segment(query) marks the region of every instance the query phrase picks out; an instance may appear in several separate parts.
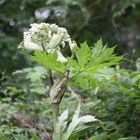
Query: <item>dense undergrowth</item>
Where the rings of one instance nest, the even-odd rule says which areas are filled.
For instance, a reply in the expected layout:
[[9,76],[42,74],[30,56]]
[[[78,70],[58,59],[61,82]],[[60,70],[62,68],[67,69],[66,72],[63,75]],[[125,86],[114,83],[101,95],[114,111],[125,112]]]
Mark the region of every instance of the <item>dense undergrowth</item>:
[[[140,4],[139,0],[92,0],[41,0],[0,0],[0,88],[0,140],[52,140],[53,138],[56,140],[111,140],[140,140],[140,62],[139,55],[140,49],[139,45],[140,39],[139,22]],[[75,50],[77,54],[70,58],[71,54],[70,47],[62,53],[68,52],[68,57],[58,60],[67,61],[68,65],[71,65],[74,75],[68,84],[66,92],[60,104],[60,117],[54,134],[54,122],[52,118],[52,111],[50,95],[50,74],[46,68],[51,68],[55,79],[64,74],[65,64],[61,64],[56,61],[58,52],[53,54],[46,58],[46,53],[36,52],[34,58],[37,62],[30,58],[26,51],[17,49],[18,44],[22,41],[22,34],[29,26],[33,22],[39,23],[41,22],[54,23],[67,28],[71,36],[78,44],[79,50]],[[119,62],[115,63],[112,58],[113,48],[108,49],[107,54],[97,48],[104,49],[100,39],[99,45],[92,44],[102,36],[104,41],[109,43],[109,47],[118,44],[114,52],[125,57]],[[81,63],[92,62],[89,58],[91,49],[95,52],[98,50],[97,56],[94,52],[94,59],[99,61],[88,66],[81,70],[84,72],[80,74],[77,70],[84,65]],[[38,60],[44,57],[46,62],[53,62],[48,64]],[[88,76],[86,69],[91,70]],[[102,64],[107,64],[105,69]],[[86,40],[87,42],[80,44]],[[86,59],[82,59],[84,55]],[[57,76],[56,72],[60,73]],[[32,51],[30,55],[34,54]]]
[[[140,82],[139,65],[137,62],[135,71],[125,69],[121,69],[119,66],[103,69],[101,69],[101,73],[94,74],[93,78],[83,75],[77,79],[73,79],[69,85],[60,107],[62,113],[67,107],[69,111],[69,116],[67,120],[68,125],[79,103],[81,103],[81,116],[88,114],[96,116],[99,122],[94,122],[87,131],[79,130],[75,138],[93,140],[104,140],[111,139],[109,140],[126,139],[139,139],[140,130],[140,118],[139,120],[140,112],[140,106],[139,104],[140,100],[139,96],[140,92]],[[25,68],[22,70],[15,71],[10,77],[1,74],[1,93],[0,108],[1,112],[0,117],[0,131],[1,135],[0,138],[4,140],[13,139],[21,139],[25,140],[32,137],[32,140],[45,139],[49,139],[48,140],[52,138],[53,128],[52,113],[49,96],[48,74],[45,68],[41,66],[36,66],[32,68]]]

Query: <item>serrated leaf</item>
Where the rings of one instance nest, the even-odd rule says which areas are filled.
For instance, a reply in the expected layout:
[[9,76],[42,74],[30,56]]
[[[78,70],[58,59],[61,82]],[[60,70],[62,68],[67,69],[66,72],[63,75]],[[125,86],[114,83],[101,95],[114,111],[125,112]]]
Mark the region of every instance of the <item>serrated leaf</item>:
[[87,42],[85,42],[81,44],[79,49],[78,47],[76,51],[76,56],[78,60],[79,65],[82,67],[80,68],[84,67],[85,64],[90,60],[91,54],[91,50],[88,46]]
[[47,54],[48,53],[43,52],[39,52],[37,50],[34,54],[33,59],[34,57],[34,61],[35,60],[40,64],[48,68],[61,73],[64,73],[66,69],[66,65],[65,64],[58,61],[57,60],[57,53],[56,52]]
[[81,75],[77,75],[76,80],[77,83],[79,83],[81,87],[85,90],[89,89],[88,88],[88,83],[87,78]]
[[77,62],[77,61],[71,58],[68,58],[68,64],[73,71],[74,72],[78,72],[80,70],[80,66]]
[[[69,64],[72,65],[73,69],[74,76],[72,77],[76,77],[76,83],[79,83],[81,87],[85,89],[85,90],[88,89],[89,85],[93,87],[94,87],[94,89],[100,86],[107,88],[109,87],[106,84],[107,80],[110,80],[106,77],[111,77],[107,74],[103,72],[110,68],[110,66],[118,64],[123,57],[121,56],[116,56],[114,53],[114,51],[115,47],[109,48],[108,49],[107,45],[103,45],[102,39],[99,39],[94,45],[91,50],[87,45],[87,43],[82,44],[81,47],[81,48],[76,49],[76,56],[77,60],[70,60]],[[110,70],[108,73],[111,74]],[[78,59],[78,63],[77,61]],[[78,66],[79,64],[79,68]]]
[[122,58],[121,56],[117,56],[113,53],[114,49],[114,47],[110,48],[107,48],[107,45],[103,46],[102,41],[101,39],[97,41],[92,49],[92,54],[91,58],[89,62],[85,67],[83,71],[88,72],[88,74],[98,73],[101,69],[109,67],[109,66],[117,64]]

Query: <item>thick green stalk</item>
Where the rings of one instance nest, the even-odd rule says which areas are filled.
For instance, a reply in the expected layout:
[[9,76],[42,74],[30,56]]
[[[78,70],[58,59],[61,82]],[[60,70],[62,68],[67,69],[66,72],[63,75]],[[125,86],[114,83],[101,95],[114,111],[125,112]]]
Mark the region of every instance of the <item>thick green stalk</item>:
[[59,115],[59,104],[53,104],[52,102],[52,111],[53,119],[54,129],[55,127],[55,126],[57,123]]
[[55,81],[55,82],[51,89],[50,93],[52,108],[53,119],[54,127],[55,129],[55,126],[57,123],[59,115],[59,105],[61,102],[63,96],[66,90],[67,86],[67,82],[69,78],[69,76],[68,78],[69,71],[68,74],[61,79],[62,80]]

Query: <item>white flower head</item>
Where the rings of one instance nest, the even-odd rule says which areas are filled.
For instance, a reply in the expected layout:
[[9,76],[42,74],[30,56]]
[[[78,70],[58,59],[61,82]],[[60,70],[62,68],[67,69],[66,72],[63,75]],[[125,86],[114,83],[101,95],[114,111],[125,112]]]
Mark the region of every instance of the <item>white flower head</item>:
[[61,47],[66,47],[66,45],[69,45],[70,49],[73,49],[73,42],[70,37],[66,29],[62,27],[60,27],[55,24],[42,23],[38,24],[37,23],[33,23],[32,25],[31,23],[31,27],[28,31],[24,32],[24,38],[23,45],[25,49],[32,50],[36,50],[45,51],[49,53],[52,52],[57,51],[58,57],[58,61],[63,62],[63,63],[67,61],[67,60],[60,51],[61,49]]

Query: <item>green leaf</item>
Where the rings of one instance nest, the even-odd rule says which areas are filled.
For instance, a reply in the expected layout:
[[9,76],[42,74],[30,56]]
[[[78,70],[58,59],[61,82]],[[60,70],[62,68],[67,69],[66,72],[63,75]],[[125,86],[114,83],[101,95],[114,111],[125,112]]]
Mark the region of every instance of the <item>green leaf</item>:
[[81,75],[77,75],[76,78],[76,82],[79,83],[81,87],[85,90],[89,89],[88,88],[88,83],[87,78]]
[[112,71],[110,67],[110,66],[118,64],[122,59],[124,57],[120,56],[116,56],[114,53],[114,48],[116,47],[108,48],[107,45],[103,45],[102,39],[99,39],[94,45],[91,50],[90,48],[89,48],[86,42],[82,44],[81,43],[81,47],[76,49],[75,51],[76,55],[76,59],[74,60],[70,58],[68,61],[68,63],[72,68],[72,72],[73,76],[71,77],[76,77],[76,83],[79,83],[82,88],[86,90],[87,88],[88,90],[89,85],[93,87],[95,89],[100,86],[105,87],[103,88],[108,88],[108,86],[106,83],[110,78],[111,75],[112,77]]
[[[74,116],[73,114],[72,122],[70,123],[68,128],[63,137],[63,140],[72,140],[73,135],[74,131],[78,126],[81,127],[85,124],[87,123],[96,121],[95,117],[90,115],[86,115],[81,117],[79,117],[80,111],[80,103],[76,111],[75,112]],[[83,126],[83,128],[82,131],[84,128]],[[78,133],[80,132],[79,130]],[[90,127],[90,124],[89,125]],[[87,130],[87,127],[86,128]]]
[[34,133],[32,133],[32,140],[42,140]]
[[36,51],[34,54],[33,59],[34,57],[34,61],[35,60],[40,64],[48,68],[58,72],[63,73],[66,71],[66,64],[62,63],[58,61],[57,60],[57,53],[56,52],[47,54],[46,52],[40,52]]
[[65,110],[60,116],[58,120],[58,123],[57,123],[53,137],[54,140],[62,140],[63,135],[67,125],[68,111],[69,110]]
[[88,72],[88,74],[98,73],[101,69],[109,67],[113,65],[118,64],[118,63],[122,58],[122,56],[117,56],[113,53],[114,49],[114,47],[110,48],[107,48],[107,45],[104,46],[102,43],[102,40],[101,39],[97,41],[92,49],[92,54],[91,58],[89,62],[85,67],[83,71],[86,72]]
[[76,52],[76,56],[78,60],[79,65],[82,67],[80,68],[84,67],[85,64],[90,60],[91,54],[91,50],[88,46],[87,42],[85,42],[79,46],[81,47],[79,48],[77,48]]
[[83,132],[81,131],[89,129],[91,125],[90,123],[92,123],[98,120],[93,116],[89,115],[84,115],[86,116],[79,117],[80,111],[80,103],[76,110],[73,116],[72,120],[69,125],[70,126],[67,126],[68,122],[67,120],[68,118],[68,110],[64,111],[61,115],[58,120],[58,122],[56,126],[55,131],[53,138],[55,140],[76,140],[78,137],[76,139],[75,135],[78,133]]
[[26,133],[26,135],[20,134],[14,136],[15,138],[15,140],[28,140],[28,137]]
[[80,48],[75,49],[76,57],[78,61],[69,59],[69,65],[72,66],[73,70],[78,72],[79,75],[81,73],[79,72],[84,72],[84,75],[89,74],[87,75],[92,74],[101,73],[100,70],[110,67],[110,66],[118,64],[122,58],[122,56],[116,56],[113,52],[115,47],[109,48],[107,48],[107,45],[103,45],[102,40],[103,39],[99,39],[94,45],[91,50],[90,48],[89,48],[86,42],[82,43]]
[[89,140],[98,140],[97,136],[93,136],[88,139]]
[[12,140],[12,139],[7,137],[2,134],[0,136],[0,140]]
[[63,140],[68,140],[72,134],[72,133],[79,123],[79,119],[80,109],[80,103],[79,105],[73,116],[72,121],[69,125],[68,129],[67,130],[64,134],[63,136]]
[[68,60],[68,64],[73,71],[75,73],[80,71],[80,66],[77,61],[69,57]]
[[119,140],[137,140],[137,138],[135,137],[123,137],[121,138],[117,139]]

